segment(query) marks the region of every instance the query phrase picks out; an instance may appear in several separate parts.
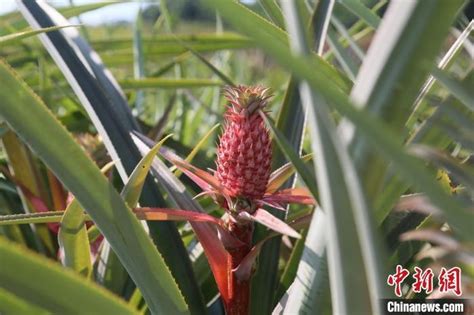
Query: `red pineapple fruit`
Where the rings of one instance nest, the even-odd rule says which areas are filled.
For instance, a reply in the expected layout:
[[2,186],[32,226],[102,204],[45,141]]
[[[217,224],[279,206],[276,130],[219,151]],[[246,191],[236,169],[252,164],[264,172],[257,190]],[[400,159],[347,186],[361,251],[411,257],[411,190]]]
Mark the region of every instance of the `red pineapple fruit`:
[[254,87],[239,86],[235,87],[226,87],[225,95],[230,105],[225,115],[226,121],[223,134],[218,145],[216,178],[230,197],[247,199],[251,203],[255,200],[260,199],[264,196],[271,171],[271,165],[272,153],[269,133],[260,114],[261,110],[266,106],[270,96],[269,89],[258,86]]

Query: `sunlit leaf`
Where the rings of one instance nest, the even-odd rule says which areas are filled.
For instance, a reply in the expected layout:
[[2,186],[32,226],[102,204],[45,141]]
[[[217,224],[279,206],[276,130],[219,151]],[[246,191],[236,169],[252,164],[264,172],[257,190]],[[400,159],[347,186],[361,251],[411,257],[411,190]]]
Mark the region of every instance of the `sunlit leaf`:
[[85,224],[86,220],[84,212],[79,203],[75,200],[73,200],[66,209],[61,220],[61,223],[58,235],[58,241],[63,253],[63,264],[86,277],[91,276],[92,269],[90,247],[86,226]]
[[[211,224],[202,222],[190,222],[197,237],[203,247],[207,257],[216,282],[225,299],[228,299],[228,281],[226,267],[226,262],[229,256],[223,245],[217,236],[217,231]],[[186,191],[185,187],[173,174],[163,162],[156,158],[154,159],[152,167],[152,172],[162,186],[169,194],[178,208],[200,212],[204,212],[200,206]],[[153,142],[143,136],[139,136],[134,134],[133,137],[135,143],[143,155],[148,151]],[[174,160],[179,157],[174,156]]]
[[[0,90],[0,96],[3,100],[0,105],[0,113],[8,123],[58,177],[92,218],[111,245],[134,280],[141,289],[150,308],[163,311],[187,313],[187,307],[179,291],[176,287],[172,290],[174,281],[166,265],[141,225],[113,187],[100,172],[70,135],[32,91],[25,86],[6,64],[0,62],[0,75],[3,84]],[[133,257],[143,257],[139,261]],[[122,235],[127,235],[126,242]],[[63,158],[66,153],[68,158]]]
[[31,30],[20,32],[14,33],[9,35],[1,36],[0,39],[0,47],[7,44],[11,44],[21,40],[38,34],[52,31],[67,27],[78,27],[75,25],[67,25],[65,26],[61,26],[49,27],[36,30]]
[[[192,150],[184,160],[185,161],[189,163],[193,160],[197,153],[201,150],[203,146],[216,129],[220,126],[220,124],[216,124],[210,129],[198,143],[194,146]],[[180,172],[179,170],[175,172],[175,176],[178,177],[181,175],[181,170]]]
[[[278,190],[283,184],[287,180],[296,172],[295,168],[292,162],[289,162],[276,170],[271,174],[268,182],[266,193],[272,193]],[[305,162],[309,161],[313,158],[313,154],[309,154],[302,157],[301,156],[301,160]]]
[[219,81],[206,79],[176,79],[154,78],[144,78],[142,79],[129,79],[119,80],[120,85],[125,89],[148,88],[167,88],[171,89],[184,88],[197,88],[211,86],[219,86],[223,84]]
[[154,208],[144,207],[133,209],[138,218],[143,220],[174,221],[179,221],[202,222],[209,222],[218,225],[223,225],[223,221],[207,214],[186,210],[173,209],[159,208]]
[[[53,313],[73,314],[77,312],[78,305],[81,305],[81,312],[94,313],[135,314],[137,313],[122,301],[102,288],[46,259],[0,238],[0,255],[2,259],[2,266],[0,270],[1,288],[8,291]],[[44,284],[48,284],[48,290],[45,290]]]
[[286,223],[277,218],[264,209],[258,208],[254,213],[250,214],[246,211],[239,213],[240,218],[248,220],[257,222],[279,233],[288,235],[295,238],[300,238],[301,236],[292,228]]
[[[140,160],[141,156],[131,139],[129,132],[140,129],[133,116],[123,93],[114,77],[103,64],[101,59],[85,40],[81,38],[76,30],[71,27],[39,35],[42,42],[70,85],[98,131],[109,155],[117,162],[117,169],[123,182],[127,181],[129,175]],[[198,292],[198,286],[192,273],[190,261],[176,227],[170,222],[150,222],[149,226],[154,243],[169,266],[190,308],[197,312],[203,312],[205,306]],[[18,1],[20,10],[30,24],[34,28],[69,24],[54,8],[44,2],[28,1]],[[152,178],[147,178],[142,195],[142,202],[148,205],[164,206],[164,200]],[[179,260],[180,264],[172,263]],[[146,300],[148,295],[143,292]]]

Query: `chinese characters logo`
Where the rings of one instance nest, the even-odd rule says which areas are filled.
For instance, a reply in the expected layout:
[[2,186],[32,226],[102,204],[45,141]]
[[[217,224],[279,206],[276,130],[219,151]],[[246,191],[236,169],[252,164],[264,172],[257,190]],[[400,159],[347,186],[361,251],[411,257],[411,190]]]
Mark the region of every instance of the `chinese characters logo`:
[[[447,269],[442,267],[438,279],[439,292],[452,292],[457,296],[461,296],[462,292],[461,285],[461,269],[458,267],[454,267]],[[434,274],[431,268],[424,270],[418,267],[415,267],[413,277],[415,281],[412,285],[413,292],[420,293],[423,289],[428,294],[433,291],[433,286]],[[395,296],[401,297],[402,293],[401,286],[403,282],[410,274],[409,270],[405,269],[400,265],[397,265],[395,273],[388,276],[387,281],[387,285],[394,287]]]

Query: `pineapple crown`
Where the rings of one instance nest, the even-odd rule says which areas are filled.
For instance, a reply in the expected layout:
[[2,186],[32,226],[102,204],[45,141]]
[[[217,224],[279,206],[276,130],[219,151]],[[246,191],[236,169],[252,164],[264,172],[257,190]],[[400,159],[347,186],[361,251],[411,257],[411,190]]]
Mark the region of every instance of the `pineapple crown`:
[[261,86],[247,86],[240,85],[236,86],[228,86],[224,88],[224,94],[227,99],[232,105],[232,109],[234,113],[238,114],[242,114],[250,116],[267,105],[268,101],[272,96],[269,88],[265,88]]

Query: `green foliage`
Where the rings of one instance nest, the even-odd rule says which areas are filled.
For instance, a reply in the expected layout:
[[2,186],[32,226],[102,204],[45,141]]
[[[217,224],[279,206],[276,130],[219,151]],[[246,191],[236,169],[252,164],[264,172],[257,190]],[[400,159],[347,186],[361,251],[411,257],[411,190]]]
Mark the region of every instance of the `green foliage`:
[[[185,312],[186,306],[178,289],[175,285],[168,268],[139,223],[111,184],[104,177],[64,128],[25,84],[18,79],[8,66],[2,63],[0,69],[0,75],[4,84],[0,92],[3,101],[0,107],[0,113],[8,123],[32,148],[56,174],[64,184],[74,195],[82,206],[91,215],[101,231],[107,238],[124,265],[141,288],[151,308],[157,311],[164,311],[169,310]],[[158,302],[156,295],[159,288],[163,291]],[[133,257],[143,257],[138,261]],[[62,158],[64,153],[68,158]]]
[[[42,257],[26,251],[19,246],[0,238],[0,255],[2,259],[2,267],[0,271],[0,277],[3,289],[19,297],[27,302],[41,307],[50,312],[76,314],[83,312],[116,312],[122,314],[135,314],[136,312],[115,296],[96,285],[91,283],[78,275],[66,270]],[[48,291],[43,287],[48,284]],[[9,305],[2,303],[2,308]],[[18,312],[17,307],[12,313]],[[32,277],[36,281],[31,281]]]

